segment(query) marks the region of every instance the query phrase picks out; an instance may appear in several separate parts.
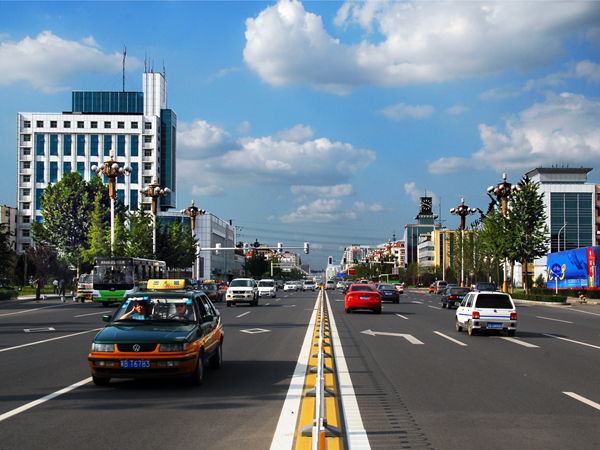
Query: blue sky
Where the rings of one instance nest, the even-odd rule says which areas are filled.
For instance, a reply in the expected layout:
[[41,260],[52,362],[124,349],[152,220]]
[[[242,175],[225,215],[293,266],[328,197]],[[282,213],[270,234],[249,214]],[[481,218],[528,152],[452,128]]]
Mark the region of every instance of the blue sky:
[[0,149],[4,162],[0,174],[6,183],[0,203],[12,206],[16,204],[16,113],[21,112],[58,112],[70,110],[71,90],[122,90],[122,47],[127,46],[126,90],[141,91],[144,59],[156,72],[165,67],[168,84],[168,105],[178,114],[178,209],[189,206],[193,198],[198,206],[242,228],[240,240],[294,246],[310,241],[312,251],[305,259],[314,268],[325,268],[327,255],[339,260],[342,248],[351,244],[376,244],[403,237],[405,224],[414,222],[420,195],[434,196],[434,209],[451,229],[459,227],[459,219],[448,212],[464,198],[469,207],[487,208],[486,188],[501,181],[504,171],[514,183],[532,168],[557,164],[594,168],[587,181],[600,183],[600,38],[600,2],[514,1],[301,2],[282,0],[278,2],[0,2]]

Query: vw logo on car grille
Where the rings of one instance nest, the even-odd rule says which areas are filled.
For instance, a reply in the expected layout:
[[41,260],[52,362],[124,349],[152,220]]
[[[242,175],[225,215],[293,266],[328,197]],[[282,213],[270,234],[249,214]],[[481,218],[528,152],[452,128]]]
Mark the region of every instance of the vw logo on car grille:
[[141,346],[139,344],[135,344],[134,346],[133,344],[133,351],[135,352],[139,352],[141,350]]

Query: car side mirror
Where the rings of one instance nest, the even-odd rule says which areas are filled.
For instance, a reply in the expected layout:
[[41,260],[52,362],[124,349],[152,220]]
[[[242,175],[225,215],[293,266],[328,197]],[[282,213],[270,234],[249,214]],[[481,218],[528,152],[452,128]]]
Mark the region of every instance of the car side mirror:
[[109,314],[105,314],[102,316],[102,320],[105,322],[110,322],[111,315]]

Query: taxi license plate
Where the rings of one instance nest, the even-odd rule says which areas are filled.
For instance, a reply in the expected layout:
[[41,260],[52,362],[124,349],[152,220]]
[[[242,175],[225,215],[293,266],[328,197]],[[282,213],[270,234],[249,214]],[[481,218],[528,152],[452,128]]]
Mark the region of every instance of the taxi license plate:
[[502,324],[496,323],[488,323],[488,328],[502,328]]
[[121,360],[120,363],[120,367],[123,368],[150,368],[150,360]]
[[361,295],[360,300],[368,300],[371,298],[367,296],[363,297]]

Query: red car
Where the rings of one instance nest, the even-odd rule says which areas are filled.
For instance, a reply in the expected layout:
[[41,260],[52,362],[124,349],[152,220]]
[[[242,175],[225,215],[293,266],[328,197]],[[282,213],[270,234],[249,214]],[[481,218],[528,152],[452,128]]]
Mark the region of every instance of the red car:
[[345,309],[346,313],[350,313],[353,309],[370,309],[377,314],[381,314],[381,296],[373,284],[352,284],[350,287],[345,297]]

